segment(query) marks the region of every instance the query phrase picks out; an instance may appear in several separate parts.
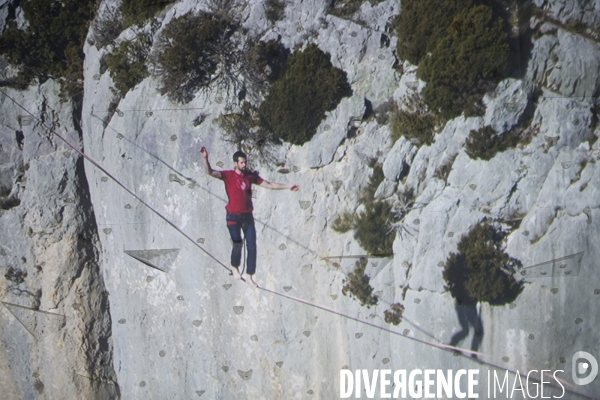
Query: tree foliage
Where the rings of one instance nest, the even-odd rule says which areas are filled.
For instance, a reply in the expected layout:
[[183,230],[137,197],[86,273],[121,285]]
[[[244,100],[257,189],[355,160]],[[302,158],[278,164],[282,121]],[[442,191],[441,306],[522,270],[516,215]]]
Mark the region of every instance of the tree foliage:
[[227,18],[213,14],[202,12],[198,14],[188,13],[171,21],[165,28],[160,39],[162,48],[156,60],[159,69],[162,82],[159,92],[163,95],[167,95],[171,100],[181,103],[187,103],[193,99],[197,90],[210,84],[217,69],[222,64],[222,58],[232,49],[230,38],[236,28],[235,24]]
[[124,17],[124,23],[126,27],[133,25],[141,25],[146,22],[167,5],[174,2],[173,0],[121,0],[120,10]]
[[464,146],[467,154],[473,159],[491,160],[498,152],[502,152],[520,145],[527,145],[531,142],[535,129],[530,128],[539,93],[535,91],[533,98],[528,104],[515,125],[505,132],[498,133],[490,126],[486,126],[477,130],[471,130]]
[[471,130],[468,138],[465,143],[465,149],[470,158],[475,159],[479,158],[487,161],[494,157],[498,152],[502,152],[511,147],[515,147],[519,141],[519,137],[514,135],[506,134],[497,134],[491,126],[486,126],[477,130]]
[[443,276],[446,283],[446,289],[450,291],[451,295],[462,303],[487,302],[491,304],[504,304],[515,300],[523,288],[522,283],[516,281],[513,275],[520,261],[512,258],[502,250],[503,233],[491,225],[485,222],[481,222],[471,228],[469,232],[461,238],[458,244],[458,253],[451,253],[446,262],[444,269]]
[[105,56],[105,61],[116,88],[119,92],[121,96],[125,96],[126,93],[133,88],[149,75],[146,62],[151,45],[151,40],[146,34],[140,34],[134,40],[121,42],[115,51]]
[[480,100],[485,92],[493,88],[501,78],[507,64],[507,55],[509,50],[507,34],[503,30],[503,21],[494,17],[490,7],[482,5],[460,11],[451,24],[458,27],[438,41],[430,56],[423,58],[418,71],[419,78],[427,82],[422,94],[424,100],[433,112],[449,119],[461,114],[463,110],[467,110]]
[[95,47],[100,49],[114,42],[114,41],[120,34],[124,28],[123,14],[117,9],[106,9],[101,17],[95,19],[92,24],[92,36]]
[[393,253],[393,244],[396,235],[391,226],[392,216],[392,204],[382,200],[375,200],[365,204],[365,210],[357,215],[355,225],[355,232],[354,237],[358,242],[369,254],[376,255],[388,255]]
[[356,218],[354,213],[346,211],[339,215],[337,215],[332,224],[332,229],[339,233],[346,233],[351,230],[355,229],[356,223]]
[[273,84],[269,93],[263,103],[258,107],[258,115],[261,126],[273,133],[274,137],[297,145],[301,145],[309,141],[314,135],[326,112],[335,109],[343,97],[351,95],[351,90],[346,78],[346,73],[332,65],[329,58],[329,54],[324,53],[314,44],[309,44],[304,51],[295,52],[289,57],[281,78]]
[[71,94],[80,89],[80,81],[83,77],[83,44],[97,4],[96,0],[27,0],[19,2],[28,25],[25,29],[19,29],[15,20],[10,20],[0,38],[0,53],[4,54],[10,63],[20,68],[19,79],[23,84],[30,84],[35,77],[42,81],[50,77],[57,78],[61,77],[66,78],[66,88]]
[[359,197],[359,202],[364,203],[372,202],[376,191],[379,186],[385,178],[383,170],[383,167],[381,163],[376,163],[371,166],[373,170],[368,183],[362,190]]
[[385,322],[389,324],[390,323],[396,325],[398,325],[402,322],[402,318],[405,308],[401,303],[393,303],[388,310],[384,311]]
[[423,57],[434,50],[439,40],[446,36],[455,16],[462,10],[472,7],[473,0],[402,0],[400,8],[400,12],[392,24],[398,36],[397,49],[398,56],[414,65],[418,65]]
[[280,20],[282,20],[285,14],[285,2],[282,0],[266,0],[265,4],[266,6],[265,13],[266,17],[270,22],[274,23]]
[[250,71],[257,76],[257,80],[265,81],[271,84],[278,80],[281,76],[285,65],[290,55],[290,51],[277,40],[270,40],[266,42],[260,41],[253,45],[247,55],[246,62]]
[[267,131],[258,127],[258,125],[255,108],[249,103],[245,101],[242,105],[240,112],[227,113],[219,116],[215,121],[225,132],[225,141],[231,143],[234,147],[243,151],[252,159],[256,157],[268,164],[276,164],[276,157],[273,150],[274,144],[274,140]]
[[367,258],[363,257],[355,263],[355,268],[343,282],[345,284],[342,289],[342,294],[346,295],[349,293],[361,302],[361,306],[369,307],[372,305],[376,305],[378,301],[377,297],[372,294],[373,288],[370,284],[370,277],[365,274],[367,263]]
[[443,120],[435,114],[430,112],[428,107],[420,98],[414,97],[409,97],[406,103],[406,109],[400,109],[396,107],[393,111],[391,117],[391,130],[393,143],[401,137],[405,137],[410,140],[416,140],[421,145],[431,145],[434,139],[435,131]]
[[392,228],[393,213],[392,212],[392,205],[386,201],[374,198],[374,194],[384,178],[383,170],[381,164],[375,164],[373,167],[373,172],[366,187],[361,192],[358,201],[364,205],[364,210],[357,214],[346,211],[336,217],[333,222],[332,229],[339,233],[345,233],[354,229],[354,237],[364,250],[365,249],[369,254],[376,255],[390,255],[393,251],[393,243],[395,239],[395,234]]

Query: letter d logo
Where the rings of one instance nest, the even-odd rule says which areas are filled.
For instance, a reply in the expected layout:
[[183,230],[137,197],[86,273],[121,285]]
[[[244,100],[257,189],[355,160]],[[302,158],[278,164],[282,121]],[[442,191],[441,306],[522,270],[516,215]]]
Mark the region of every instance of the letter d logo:
[[[596,359],[589,353],[582,351],[578,351],[573,355],[572,360],[572,377],[575,384],[580,385],[586,385],[590,383],[595,379],[598,374],[598,363]],[[591,370],[588,376],[584,378],[579,378],[576,374],[583,374],[590,369],[591,365]],[[577,363],[578,359],[584,359],[588,362],[583,362]]]

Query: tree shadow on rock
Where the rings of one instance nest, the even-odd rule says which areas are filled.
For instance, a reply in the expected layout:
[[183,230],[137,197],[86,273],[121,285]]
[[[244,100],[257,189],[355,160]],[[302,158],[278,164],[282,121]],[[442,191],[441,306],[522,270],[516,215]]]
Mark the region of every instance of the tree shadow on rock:
[[515,301],[524,288],[524,283],[516,280],[514,275],[521,262],[511,257],[503,251],[502,246],[505,233],[487,222],[483,221],[471,228],[469,232],[461,238],[458,244],[458,253],[451,253],[446,262],[443,274],[447,289],[456,300],[455,308],[462,330],[454,335],[451,340],[451,345],[455,345],[465,338],[469,332],[469,325],[473,326],[475,334],[471,344],[471,350],[477,350],[483,336],[483,326],[477,310],[477,303],[485,302],[495,306],[501,306]]

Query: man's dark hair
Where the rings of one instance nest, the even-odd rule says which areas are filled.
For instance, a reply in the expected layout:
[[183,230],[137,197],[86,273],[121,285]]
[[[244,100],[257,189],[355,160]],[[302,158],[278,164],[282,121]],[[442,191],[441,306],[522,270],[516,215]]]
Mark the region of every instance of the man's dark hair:
[[245,153],[241,151],[236,151],[233,155],[233,161],[236,162],[239,160],[237,159],[241,157],[247,160],[247,157]]

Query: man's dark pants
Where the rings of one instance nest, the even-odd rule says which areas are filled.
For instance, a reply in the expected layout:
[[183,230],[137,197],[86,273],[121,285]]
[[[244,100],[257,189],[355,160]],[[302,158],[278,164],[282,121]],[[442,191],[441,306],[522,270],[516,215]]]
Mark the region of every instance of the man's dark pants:
[[250,275],[255,274],[257,253],[256,240],[256,231],[253,216],[251,212],[249,213],[235,214],[227,213],[226,219],[228,228],[233,244],[231,256],[231,265],[234,267],[239,267],[241,262],[241,256],[243,244],[243,240],[240,232],[243,231],[248,251],[246,273]]

